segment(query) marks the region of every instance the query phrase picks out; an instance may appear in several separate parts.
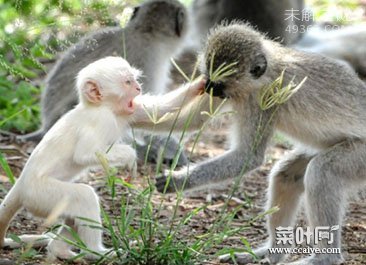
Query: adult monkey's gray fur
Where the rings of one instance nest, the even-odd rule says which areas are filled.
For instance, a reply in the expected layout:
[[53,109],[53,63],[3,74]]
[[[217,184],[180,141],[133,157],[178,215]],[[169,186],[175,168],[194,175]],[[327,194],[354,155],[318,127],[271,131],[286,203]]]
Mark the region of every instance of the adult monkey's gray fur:
[[329,57],[347,62],[347,63],[354,68],[357,73],[363,77],[366,77],[366,45],[359,45],[366,43],[366,26],[361,24],[362,25],[356,25],[344,27],[326,25],[323,29],[320,27],[313,27],[307,31],[303,39],[294,45],[294,48],[305,51],[320,53]]
[[[106,56],[116,55],[125,56],[131,65],[143,71],[142,83],[144,91],[156,94],[165,92],[169,78],[170,58],[176,54],[183,42],[187,29],[187,12],[185,7],[179,2],[175,0],[150,0],[135,8],[131,19],[125,28],[117,27],[112,27],[100,30],[89,35],[67,50],[48,75],[46,79],[46,86],[41,100],[42,120],[42,129],[19,138],[26,140],[39,141],[48,130],[57,120],[77,103],[77,96],[74,89],[76,73],[91,62]],[[173,159],[178,145],[172,137],[168,142],[166,157]],[[165,139],[158,137],[150,152],[158,152],[158,148],[165,143]],[[179,160],[181,164],[186,163],[186,158],[182,155]],[[137,152],[144,154],[143,148]]]
[[[185,188],[191,189],[232,178],[250,171],[261,165],[269,141],[275,130],[281,131],[295,141],[295,149],[278,163],[270,174],[268,209],[278,205],[280,210],[268,217],[269,240],[265,246],[253,252],[261,258],[267,256],[272,265],[284,259],[284,254],[269,255],[268,247],[292,247],[275,243],[275,227],[293,226],[300,198],[304,193],[306,210],[311,227],[341,225],[343,211],[346,205],[347,191],[359,187],[366,179],[366,86],[352,70],[334,60],[320,55],[302,52],[287,48],[267,39],[247,25],[241,24],[234,24],[227,26],[220,26],[210,35],[204,51],[204,63],[203,72],[210,78],[208,71],[212,56],[214,56],[214,70],[224,63],[228,64],[237,62],[237,73],[224,79],[221,84],[213,84],[215,95],[227,97],[236,112],[233,116],[232,141],[232,149],[223,155],[191,167]],[[307,79],[301,88],[284,104],[263,111],[258,104],[258,95],[262,87],[271,83],[284,71],[284,86],[293,78],[298,85],[306,76]],[[319,254],[290,264],[305,265],[320,265],[339,264],[343,260],[341,254]],[[175,172],[167,188],[171,191],[182,187],[186,172]],[[324,239],[315,247],[324,248],[341,248],[341,231],[334,231],[334,242],[328,245]],[[251,255],[237,254],[237,260],[241,265],[252,261]],[[167,180],[163,177],[157,180],[157,187],[161,192]],[[228,261],[230,257],[224,256],[223,260]]]

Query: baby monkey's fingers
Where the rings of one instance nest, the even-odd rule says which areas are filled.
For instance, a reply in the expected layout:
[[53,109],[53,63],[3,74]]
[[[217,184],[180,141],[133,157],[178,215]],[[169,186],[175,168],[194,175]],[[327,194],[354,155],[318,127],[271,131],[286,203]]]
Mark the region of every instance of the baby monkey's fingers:
[[206,86],[207,79],[202,75],[193,81],[190,85],[190,89],[194,94],[195,95],[200,95],[204,94],[205,90],[205,86]]

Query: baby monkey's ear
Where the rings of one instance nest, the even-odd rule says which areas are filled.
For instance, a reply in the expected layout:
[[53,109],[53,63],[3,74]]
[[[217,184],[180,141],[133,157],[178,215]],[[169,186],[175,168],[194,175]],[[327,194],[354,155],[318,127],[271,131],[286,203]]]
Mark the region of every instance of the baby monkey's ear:
[[96,104],[101,102],[102,100],[102,96],[101,89],[98,83],[93,80],[90,80],[85,83],[83,88],[82,91],[85,97],[88,101],[88,102]]

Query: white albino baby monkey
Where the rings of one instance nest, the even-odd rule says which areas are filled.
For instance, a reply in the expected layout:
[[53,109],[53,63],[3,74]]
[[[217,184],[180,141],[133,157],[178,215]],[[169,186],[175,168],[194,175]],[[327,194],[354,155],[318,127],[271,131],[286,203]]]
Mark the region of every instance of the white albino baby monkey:
[[[141,72],[132,67],[122,57],[106,57],[90,64],[81,70],[77,77],[77,89],[79,94],[80,102],[77,106],[62,117],[48,132],[32,153],[16,183],[0,205],[0,247],[16,247],[16,243],[9,239],[4,239],[9,223],[18,210],[23,207],[36,216],[45,218],[51,215],[55,209],[62,207],[60,216],[68,226],[72,227],[90,250],[103,254],[110,251],[103,246],[101,230],[88,227],[88,222],[76,217],[82,217],[101,223],[99,203],[98,196],[90,185],[73,182],[82,171],[91,167],[98,166],[99,162],[96,153],[103,153],[111,164],[131,167],[135,162],[135,149],[118,141],[127,131],[130,125],[137,127],[150,128],[154,126],[145,111],[152,111],[154,105],[159,106],[159,113],[163,115],[176,109],[191,101],[203,91],[205,84],[204,80],[189,84],[167,94],[159,96],[140,95],[141,89],[136,79]],[[40,245],[48,243],[48,252],[54,257],[65,259],[73,258],[77,254],[72,251],[70,246],[61,240],[47,238],[34,244]],[[37,235],[22,235],[21,239],[25,242],[41,238]],[[59,235],[72,239],[66,228],[60,228]],[[85,258],[95,259],[96,255],[88,253]],[[134,103],[136,95],[139,99]]]

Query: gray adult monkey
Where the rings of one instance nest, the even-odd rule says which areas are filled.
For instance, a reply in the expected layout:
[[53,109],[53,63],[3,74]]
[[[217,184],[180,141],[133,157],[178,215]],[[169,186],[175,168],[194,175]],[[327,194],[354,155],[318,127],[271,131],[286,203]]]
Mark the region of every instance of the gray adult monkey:
[[[231,133],[231,149],[224,154],[190,168],[188,178],[186,169],[175,173],[167,185],[165,176],[157,180],[157,189],[163,191],[166,185],[168,193],[181,188],[185,182],[185,189],[193,189],[221,182],[244,174],[260,166],[263,162],[265,151],[275,130],[282,132],[293,140],[295,145],[294,151],[277,163],[270,174],[270,180],[267,209],[277,206],[281,209],[268,217],[269,240],[263,247],[253,251],[260,258],[268,257],[270,264],[277,264],[285,258],[285,254],[269,254],[268,249],[272,247],[287,248],[292,246],[283,244],[276,244],[275,228],[293,226],[297,210],[303,194],[310,227],[341,225],[343,212],[346,205],[348,192],[363,186],[366,181],[366,127],[366,86],[351,69],[335,60],[316,54],[303,52],[288,48],[266,38],[248,25],[237,23],[226,26],[220,26],[210,34],[203,55],[203,63],[202,72],[210,79],[209,70],[213,57],[213,71],[223,64],[237,63],[236,73],[225,78],[219,83],[208,80],[215,96],[226,97],[234,110]],[[285,70],[283,85],[291,83],[299,84],[307,76],[305,83],[283,104],[264,110],[260,106],[258,101],[262,88],[272,83]],[[288,265],[325,265],[342,263],[343,259],[341,254],[316,254]],[[341,230],[334,231],[334,240],[330,245],[324,240],[319,242],[317,248],[341,248]],[[253,263],[251,255],[237,254],[236,259],[239,264]],[[224,256],[222,261],[228,261],[230,257]]]

